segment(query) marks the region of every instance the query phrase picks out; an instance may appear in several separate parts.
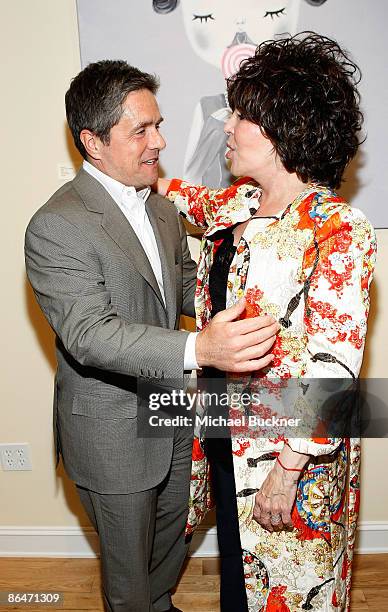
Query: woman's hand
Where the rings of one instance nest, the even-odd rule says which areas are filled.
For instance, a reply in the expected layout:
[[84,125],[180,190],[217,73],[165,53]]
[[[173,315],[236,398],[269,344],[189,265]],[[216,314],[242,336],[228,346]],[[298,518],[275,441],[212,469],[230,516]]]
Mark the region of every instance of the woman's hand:
[[279,458],[270,472],[264,481],[259,491],[256,495],[253,517],[263,528],[270,532],[293,529],[291,514],[295,500],[298,480],[305,464],[310,456],[294,452],[286,445],[279,455]]
[[168,179],[162,178],[158,178],[157,182],[152,185],[152,190],[162,196],[165,196],[166,194],[171,181]]

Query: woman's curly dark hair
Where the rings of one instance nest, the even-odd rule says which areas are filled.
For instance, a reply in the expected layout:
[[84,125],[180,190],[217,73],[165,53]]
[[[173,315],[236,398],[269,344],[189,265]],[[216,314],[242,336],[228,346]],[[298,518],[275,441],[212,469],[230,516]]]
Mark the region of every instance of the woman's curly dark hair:
[[360,70],[335,41],[312,32],[303,32],[292,37],[264,42],[258,47],[254,56],[243,61],[237,74],[228,80],[228,94],[230,107],[239,111],[243,117],[260,126],[271,141],[286,170],[293,172],[304,182],[312,181],[334,188],[339,187],[345,167],[354,156],[359,145],[359,133],[362,126],[363,116],[359,109],[359,94],[356,87],[361,77]]

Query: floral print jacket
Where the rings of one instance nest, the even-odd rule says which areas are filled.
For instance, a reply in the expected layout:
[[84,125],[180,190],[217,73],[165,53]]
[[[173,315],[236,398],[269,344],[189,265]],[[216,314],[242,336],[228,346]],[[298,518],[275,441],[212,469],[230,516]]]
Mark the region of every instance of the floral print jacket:
[[[275,357],[270,366],[256,375],[263,379],[317,378],[356,379],[361,366],[369,306],[369,287],[374,267],[376,246],[373,228],[360,210],[352,208],[334,192],[324,186],[310,185],[280,213],[273,217],[251,217],[260,207],[260,187],[249,178],[241,178],[226,190],[213,190],[203,186],[194,186],[177,179],[171,181],[166,195],[187,220],[204,229],[200,251],[195,302],[198,330],[204,329],[212,315],[208,284],[209,273],[218,244],[216,232],[249,220],[238,245],[230,270],[227,285],[227,307],[243,296],[248,300],[247,315],[272,314],[282,325],[272,352]],[[241,540],[245,555],[244,560],[250,610],[268,610],[297,610],[304,596],[306,609],[344,609],[349,605],[350,569],[359,503],[359,440],[325,437],[296,438],[272,437],[253,439],[242,431],[241,436],[233,435],[232,442]],[[299,484],[293,519],[297,535],[282,542],[278,534],[267,534],[252,519],[255,493],[267,475],[285,442],[294,450],[313,456]],[[209,475],[200,440],[194,439],[193,466],[188,532],[194,529],[211,505],[208,483]],[[296,562],[305,570],[304,586],[290,589],[290,565],[282,569],[281,565],[290,555],[293,543]],[[313,542],[311,550],[297,548],[303,540]],[[329,582],[331,587],[329,604],[325,598]],[[341,557],[342,565],[337,573],[333,570]],[[331,567],[325,569],[325,558],[330,558]],[[273,598],[278,607],[267,607]],[[317,607],[309,606],[314,596]]]

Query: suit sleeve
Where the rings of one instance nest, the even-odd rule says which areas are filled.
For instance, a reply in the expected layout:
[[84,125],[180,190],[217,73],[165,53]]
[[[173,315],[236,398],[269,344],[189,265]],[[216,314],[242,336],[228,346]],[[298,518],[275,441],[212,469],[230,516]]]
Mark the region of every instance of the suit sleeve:
[[[130,324],[121,318],[112,304],[96,250],[78,228],[62,216],[51,211],[34,215],[26,231],[25,252],[27,274],[35,293],[38,302],[49,323],[68,352],[80,364],[126,375],[162,380],[167,378],[183,380],[184,351],[188,333],[136,323]],[[187,300],[189,291],[187,287]]]
[[187,241],[187,234],[183,222],[178,217],[180,236],[181,234],[183,263],[183,297],[182,310],[183,314],[191,317],[195,317],[194,297],[196,284],[196,275],[197,265],[191,256]]

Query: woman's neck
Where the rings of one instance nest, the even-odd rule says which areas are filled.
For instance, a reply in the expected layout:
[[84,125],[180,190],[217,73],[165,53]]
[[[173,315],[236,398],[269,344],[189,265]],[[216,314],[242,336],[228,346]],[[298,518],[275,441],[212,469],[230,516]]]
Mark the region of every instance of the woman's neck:
[[260,200],[260,207],[258,211],[258,216],[268,216],[277,214],[284,209],[302,192],[307,188],[308,184],[301,181],[295,173],[289,173],[284,170],[276,173],[272,176],[260,181],[258,181],[262,190],[262,194]]

